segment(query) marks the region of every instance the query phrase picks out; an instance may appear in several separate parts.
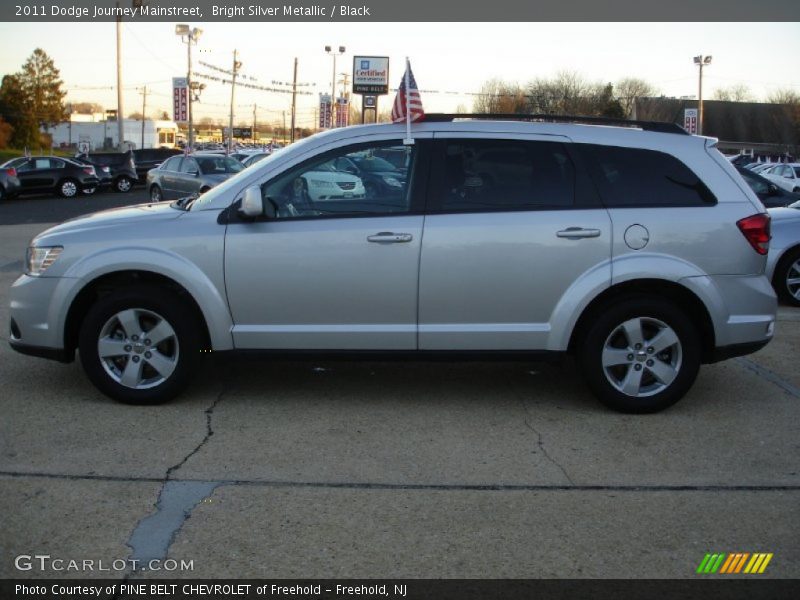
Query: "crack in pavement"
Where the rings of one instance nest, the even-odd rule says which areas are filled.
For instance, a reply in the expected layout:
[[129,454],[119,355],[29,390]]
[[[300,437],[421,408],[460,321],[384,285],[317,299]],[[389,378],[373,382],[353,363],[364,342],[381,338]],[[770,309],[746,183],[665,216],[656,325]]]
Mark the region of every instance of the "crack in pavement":
[[529,420],[530,414],[524,399],[523,398],[519,398],[524,413],[523,422],[528,429],[536,435],[537,439],[537,445],[547,460],[557,467],[568,481],[571,486],[576,485],[563,466],[552,457],[544,446],[542,434],[531,424]]
[[739,357],[735,360],[745,368],[753,372],[761,378],[766,380],[780,388],[785,392],[794,397],[800,399],[800,389],[784,379],[776,373],[745,357]]
[[140,519],[135,526],[127,542],[127,546],[132,549],[131,558],[134,562],[134,573],[147,569],[145,565],[155,560],[162,560],[166,557],[173,542],[186,520],[190,518],[193,510],[202,500],[210,495],[222,483],[217,481],[175,480],[172,476],[205,446],[214,433],[212,421],[215,409],[228,392],[230,369],[222,376],[222,387],[211,405],[204,410],[206,431],[202,440],[177,463],[167,469],[155,505],[156,511]]

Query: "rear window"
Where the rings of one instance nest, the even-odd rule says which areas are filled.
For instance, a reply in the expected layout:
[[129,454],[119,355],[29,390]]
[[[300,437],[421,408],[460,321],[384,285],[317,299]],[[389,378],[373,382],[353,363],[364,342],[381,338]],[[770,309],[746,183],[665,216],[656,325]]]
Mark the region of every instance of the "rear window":
[[716,203],[716,198],[698,176],[683,163],[672,155],[652,150],[585,144],[577,144],[586,158],[589,171],[607,207],[636,207],[643,206],[660,207],[689,206],[708,206]]

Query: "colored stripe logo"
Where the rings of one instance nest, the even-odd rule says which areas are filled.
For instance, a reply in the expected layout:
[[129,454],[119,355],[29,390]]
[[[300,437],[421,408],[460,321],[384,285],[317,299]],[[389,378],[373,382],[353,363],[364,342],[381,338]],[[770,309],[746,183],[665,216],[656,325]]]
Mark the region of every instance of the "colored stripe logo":
[[764,573],[773,556],[773,553],[752,553],[741,552],[737,553],[707,553],[697,568],[696,574],[760,574]]

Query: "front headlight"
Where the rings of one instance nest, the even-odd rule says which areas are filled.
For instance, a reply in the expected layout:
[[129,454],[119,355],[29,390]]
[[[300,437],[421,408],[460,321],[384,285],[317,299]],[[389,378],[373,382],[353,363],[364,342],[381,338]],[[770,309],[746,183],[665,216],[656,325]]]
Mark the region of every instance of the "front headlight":
[[392,187],[396,187],[398,188],[402,187],[402,183],[399,180],[392,176],[382,176],[383,181],[388,185]]
[[36,247],[32,246],[27,249],[26,263],[27,265],[27,274],[34,276],[38,276],[45,272],[47,268],[53,264],[63,250],[62,246],[44,247]]

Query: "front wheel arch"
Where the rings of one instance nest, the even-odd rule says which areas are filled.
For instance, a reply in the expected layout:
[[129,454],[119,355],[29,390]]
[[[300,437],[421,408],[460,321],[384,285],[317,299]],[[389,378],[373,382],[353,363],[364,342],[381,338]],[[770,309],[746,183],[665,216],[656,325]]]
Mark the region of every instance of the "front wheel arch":
[[151,271],[133,270],[110,273],[103,275],[87,283],[74,298],[67,313],[64,330],[64,348],[71,356],[77,347],[80,329],[87,314],[93,304],[101,297],[123,287],[128,287],[146,284],[154,284],[174,292],[185,301],[200,325],[203,346],[206,350],[211,348],[210,334],[207,322],[200,307],[190,292],[173,279]]

